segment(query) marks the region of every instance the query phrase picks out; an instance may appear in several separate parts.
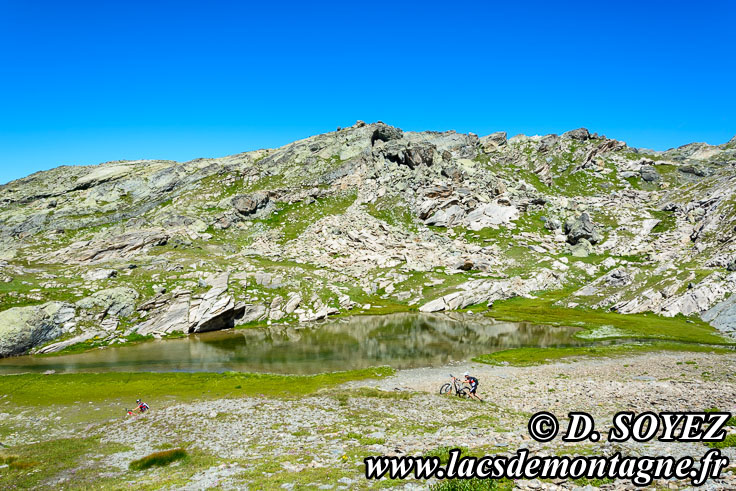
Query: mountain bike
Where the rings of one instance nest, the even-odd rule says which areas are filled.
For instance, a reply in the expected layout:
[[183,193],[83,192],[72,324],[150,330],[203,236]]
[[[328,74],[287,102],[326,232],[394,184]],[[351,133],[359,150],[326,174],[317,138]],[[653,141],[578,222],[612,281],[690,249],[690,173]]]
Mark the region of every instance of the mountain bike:
[[443,395],[450,393],[454,390],[454,395],[461,397],[466,398],[470,397],[470,388],[463,383],[458,379],[451,374],[450,373],[451,382],[446,383],[441,386],[440,390],[440,394]]

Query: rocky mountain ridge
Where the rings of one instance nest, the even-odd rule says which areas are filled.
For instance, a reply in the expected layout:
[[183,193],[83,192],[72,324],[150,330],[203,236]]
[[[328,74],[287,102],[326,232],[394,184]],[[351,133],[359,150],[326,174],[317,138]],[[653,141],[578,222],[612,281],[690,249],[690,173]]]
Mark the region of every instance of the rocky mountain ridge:
[[273,149],[181,163],[170,161],[111,162],[95,166],[55,168],[0,186],[0,356],[120,343],[146,336],[174,336],[251,324],[310,322],[339,314],[417,309],[426,312],[461,309],[553,289],[566,292],[559,304],[572,308],[610,309],[623,313],[653,312],[664,316],[699,316],[727,334],[736,332],[735,197],[736,137],[723,145],[696,143],[663,152],[639,150],[582,128],[559,135],[507,137],[503,131],[482,137],[454,132],[405,132],[384,123],[358,124]]

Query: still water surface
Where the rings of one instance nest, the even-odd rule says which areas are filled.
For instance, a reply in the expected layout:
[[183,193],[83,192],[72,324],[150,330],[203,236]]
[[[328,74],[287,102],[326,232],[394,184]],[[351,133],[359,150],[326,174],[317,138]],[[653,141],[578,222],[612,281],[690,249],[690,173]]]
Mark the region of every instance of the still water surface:
[[327,322],[308,327],[279,327],[232,330],[199,334],[180,339],[151,341],[134,345],[99,349],[79,354],[42,357],[26,356],[0,360],[0,374],[53,370],[57,372],[154,371],[236,371],[305,374],[388,365],[395,368],[411,368],[429,366],[440,366],[449,362],[467,360],[477,355],[514,347],[548,347],[581,345],[584,341],[572,337],[577,328],[543,326],[526,323],[498,322],[477,315],[459,314],[406,314],[379,316],[359,316]]

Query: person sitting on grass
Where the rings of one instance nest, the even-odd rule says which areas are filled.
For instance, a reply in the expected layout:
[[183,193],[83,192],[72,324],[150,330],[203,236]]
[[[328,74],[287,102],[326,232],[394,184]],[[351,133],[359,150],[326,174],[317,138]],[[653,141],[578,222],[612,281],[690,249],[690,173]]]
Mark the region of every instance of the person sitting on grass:
[[476,377],[470,376],[468,372],[464,372],[464,382],[468,384],[470,388],[469,394],[471,398],[477,399],[478,401],[483,402],[483,401],[476,393],[479,381]]
[[141,401],[141,399],[138,399],[136,402],[137,406],[136,409],[141,413],[146,412],[149,408],[149,407],[146,403]]

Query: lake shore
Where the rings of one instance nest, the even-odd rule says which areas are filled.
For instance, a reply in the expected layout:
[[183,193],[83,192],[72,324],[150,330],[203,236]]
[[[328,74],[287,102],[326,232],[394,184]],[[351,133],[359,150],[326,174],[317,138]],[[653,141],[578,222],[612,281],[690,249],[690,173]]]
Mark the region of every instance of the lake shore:
[[[522,447],[537,455],[601,455],[620,451],[626,455],[703,455],[708,448],[699,443],[627,442],[623,444],[587,443],[567,444],[557,439],[545,444],[530,440],[526,427],[529,416],[540,409],[550,411],[563,421],[569,411],[588,411],[602,430],[608,427],[615,411],[633,411],[736,410],[736,354],[684,353],[651,353],[613,358],[585,359],[528,367],[495,366],[469,362],[440,367],[382,372],[380,377],[354,380],[304,384],[305,379],[249,381],[264,390],[236,396],[231,393],[200,395],[196,386],[178,400],[147,399],[153,410],[138,418],[125,418],[123,409],[134,402],[116,397],[114,391],[91,400],[65,401],[59,393],[49,390],[45,402],[18,404],[10,390],[0,398],[0,437],[2,458],[16,457],[0,475],[2,487],[24,484],[53,488],[95,487],[122,488],[131,483],[143,488],[254,487],[260,489],[312,487],[358,489],[376,487],[362,478],[362,458],[371,455],[413,455],[446,451],[446,447],[461,447],[474,455],[512,453]],[[451,373],[459,375],[467,370],[479,378],[483,404],[437,394],[439,387]],[[128,470],[130,462],[154,451],[184,447],[190,456],[166,467],[136,471]],[[632,489],[631,482],[550,482],[519,481],[501,484],[522,489],[572,489],[586,484],[609,489]],[[733,469],[717,481],[711,481],[702,489],[722,489],[736,486]],[[434,483],[423,481],[380,481],[377,485],[424,489]],[[302,393],[274,393],[273,384],[311,386]],[[657,487],[687,487],[685,482],[661,482]],[[722,450],[733,460],[736,456],[733,447]],[[182,386],[191,374],[180,374]]]

